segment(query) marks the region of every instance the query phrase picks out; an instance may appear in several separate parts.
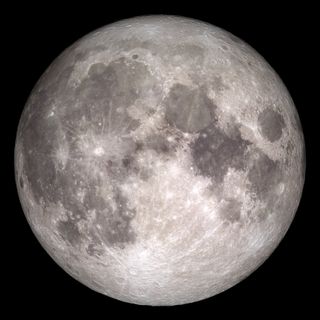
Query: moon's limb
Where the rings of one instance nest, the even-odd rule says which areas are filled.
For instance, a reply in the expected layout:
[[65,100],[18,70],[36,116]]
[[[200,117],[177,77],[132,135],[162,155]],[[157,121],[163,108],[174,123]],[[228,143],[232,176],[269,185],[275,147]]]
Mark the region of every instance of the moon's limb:
[[15,157],[17,187],[25,214],[34,232],[43,246],[59,265],[81,282],[97,291],[127,302],[142,304],[163,305],[181,304],[204,299],[229,288],[251,273],[268,257],[281,240],[293,219],[303,187],[305,164],[303,134],[294,105],[284,85],[269,65],[248,45],[221,29],[191,19],[161,16],[129,19],[98,30],[81,39],[65,51],[46,71],[31,94],[20,121],[16,140]]

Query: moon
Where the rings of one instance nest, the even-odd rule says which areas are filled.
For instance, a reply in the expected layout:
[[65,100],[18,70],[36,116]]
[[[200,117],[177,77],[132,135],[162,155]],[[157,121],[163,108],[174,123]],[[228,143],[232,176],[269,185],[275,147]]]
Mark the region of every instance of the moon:
[[248,276],[267,259],[283,238],[293,219],[300,200],[304,182],[306,161],[303,133],[297,110],[284,84],[269,64],[248,44],[226,31],[201,21],[175,16],[143,16],[120,21],[101,28],[85,36],[66,49],[48,68],[35,86],[25,106],[18,126],[15,148],[15,173],[18,192],[24,213],[33,232],[43,247],[60,267],[84,285],[107,296],[129,303],[147,305],[180,305],[206,299],[232,287]]

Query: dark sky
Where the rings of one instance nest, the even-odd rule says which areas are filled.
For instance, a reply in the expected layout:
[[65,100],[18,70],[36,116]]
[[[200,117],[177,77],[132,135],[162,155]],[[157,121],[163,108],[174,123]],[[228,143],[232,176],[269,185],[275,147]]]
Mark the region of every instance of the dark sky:
[[[258,317],[267,313],[275,317],[280,313],[289,315],[303,312],[305,320],[315,310],[316,294],[314,290],[319,286],[316,263],[319,253],[317,232],[313,230],[320,211],[315,204],[319,188],[315,188],[316,162],[316,150],[319,146],[318,140],[317,112],[319,108],[319,99],[315,99],[318,92],[319,78],[316,78],[319,55],[316,48],[319,37],[316,30],[319,26],[315,16],[316,9],[305,4],[281,6],[266,2],[255,1],[255,6],[235,6],[227,0],[225,5],[217,4],[205,5],[195,2],[191,4],[175,4],[131,2],[111,5],[106,1],[96,4],[92,1],[70,7],[42,1],[43,7],[28,4],[4,6],[1,11],[3,64],[4,96],[2,123],[4,142],[9,144],[2,148],[3,157],[7,162],[4,168],[6,181],[4,188],[5,201],[3,229],[5,254],[2,263],[7,270],[3,272],[4,305],[8,307],[12,313],[21,312],[26,316],[38,315],[40,310],[46,309],[47,313],[68,314],[73,318],[83,315],[107,317],[117,312],[135,317],[143,314],[150,316],[211,316],[209,318],[235,316],[243,317],[250,313]],[[305,135],[307,150],[307,177],[301,204],[291,228],[280,245],[268,260],[248,278],[233,288],[210,299],[194,304],[170,308],[159,308],[141,307],[125,304],[98,294],[75,281],[54,263],[41,247],[32,233],[25,219],[16,193],[13,172],[13,148],[16,129],[22,109],[33,86],[50,63],[64,49],[80,37],[97,28],[117,20],[144,14],[176,14],[206,21],[230,31],[250,44],[268,61],[281,77],[290,92],[299,112]]]

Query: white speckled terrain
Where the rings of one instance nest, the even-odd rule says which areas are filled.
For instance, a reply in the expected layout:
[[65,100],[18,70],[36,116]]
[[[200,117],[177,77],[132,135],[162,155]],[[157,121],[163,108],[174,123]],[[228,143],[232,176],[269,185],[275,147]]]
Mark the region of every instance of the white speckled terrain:
[[126,302],[153,305],[176,305],[205,299],[231,287],[253,272],[272,252],[279,243],[290,225],[298,206],[304,182],[305,160],[303,134],[295,107],[284,85],[274,71],[256,51],[230,33],[199,21],[174,16],[148,16],[121,21],[93,32],[72,45],[55,60],[36,85],[22,114],[17,134],[15,153],[16,180],[22,206],[33,231],[45,249],[60,266],[85,285],[99,292]]

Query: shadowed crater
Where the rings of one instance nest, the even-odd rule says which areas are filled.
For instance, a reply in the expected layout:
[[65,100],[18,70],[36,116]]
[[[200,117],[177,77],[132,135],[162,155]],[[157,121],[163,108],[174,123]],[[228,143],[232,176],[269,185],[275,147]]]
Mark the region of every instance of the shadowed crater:
[[258,119],[258,121],[261,131],[263,137],[271,142],[274,142],[280,139],[282,135],[282,132],[285,127],[285,123],[282,115],[273,109],[267,108],[259,114]]
[[242,139],[238,128],[235,128],[233,136],[228,136],[214,124],[211,124],[208,128],[201,130],[199,136],[191,145],[191,152],[193,159],[193,161],[200,174],[207,177],[213,177],[216,182],[222,182],[225,175],[230,167],[240,170],[245,170],[247,163],[246,155],[247,146],[251,143],[246,140]]
[[165,118],[170,125],[176,127],[182,131],[191,133],[196,132],[207,127],[211,122],[215,120],[215,113],[216,107],[211,100],[207,97],[206,92],[202,89],[192,89],[189,87],[182,84],[175,84],[171,89],[168,96],[165,100],[165,105],[166,109],[165,114]]

